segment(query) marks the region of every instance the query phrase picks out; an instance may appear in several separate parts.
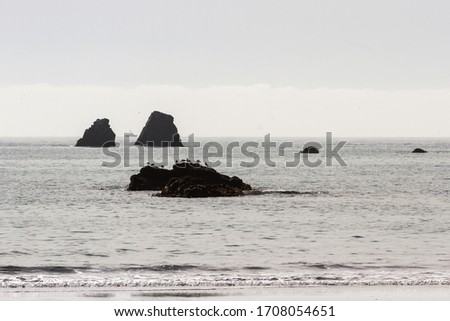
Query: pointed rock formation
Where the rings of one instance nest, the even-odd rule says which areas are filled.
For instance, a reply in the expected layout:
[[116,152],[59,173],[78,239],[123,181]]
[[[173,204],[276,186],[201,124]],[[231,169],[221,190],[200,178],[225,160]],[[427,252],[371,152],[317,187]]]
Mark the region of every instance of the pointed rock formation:
[[146,124],[138,138],[135,144],[138,145],[150,146],[159,147],[168,146],[177,147],[183,147],[183,144],[181,142],[177,127],[175,125],[173,116],[159,112],[160,111],[154,111],[150,116]]
[[103,118],[105,119],[97,119],[90,128],[86,129],[86,130],[82,138],[78,140],[75,146],[78,147],[111,147],[116,146],[115,139],[116,135],[115,134],[110,127],[109,123],[109,119]]

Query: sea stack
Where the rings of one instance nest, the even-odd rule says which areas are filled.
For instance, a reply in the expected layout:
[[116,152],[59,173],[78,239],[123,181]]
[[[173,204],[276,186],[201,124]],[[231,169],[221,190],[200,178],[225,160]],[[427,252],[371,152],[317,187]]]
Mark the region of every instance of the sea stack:
[[420,148],[416,148],[411,152],[414,153],[426,153],[428,152]]
[[174,117],[170,115],[162,113],[158,111],[154,111],[150,116],[145,126],[142,130],[135,144],[140,145],[156,147],[164,147],[168,146],[177,147],[183,147],[178,132],[178,130],[174,123]]
[[84,134],[82,138],[78,140],[75,146],[78,147],[112,147],[116,146],[115,139],[116,136],[109,124],[109,119],[103,118],[105,119],[97,119],[90,128],[86,129]]

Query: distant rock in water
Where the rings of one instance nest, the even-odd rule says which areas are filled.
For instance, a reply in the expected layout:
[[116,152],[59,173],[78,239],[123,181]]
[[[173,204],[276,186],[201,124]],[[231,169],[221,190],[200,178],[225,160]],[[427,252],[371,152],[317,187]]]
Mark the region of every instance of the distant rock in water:
[[313,146],[308,146],[303,149],[302,153],[306,153],[315,154],[319,153],[319,149],[317,147]]
[[159,112],[160,111],[154,111],[150,116],[146,124],[138,138],[135,144],[138,145],[150,146],[159,147],[168,146],[179,147],[183,147],[183,144],[181,142],[177,127],[175,125],[173,116]]
[[84,134],[82,138],[78,140],[75,146],[80,147],[112,147],[116,146],[115,139],[116,136],[109,124],[109,119],[103,118],[105,119],[97,119],[90,128],[86,129]]
[[190,198],[199,197],[210,197],[239,196],[244,195],[244,191],[252,189],[251,186],[245,183],[239,178],[235,176],[231,177],[219,173],[215,170],[197,163],[192,163],[188,161],[183,161],[175,164],[171,170],[169,170],[154,166],[147,166],[142,168],[139,174],[131,176],[128,190],[134,191],[139,190],[153,190],[162,191],[155,196],[168,197],[186,197]]
[[426,153],[428,152],[420,148],[416,148],[411,152],[414,153]]

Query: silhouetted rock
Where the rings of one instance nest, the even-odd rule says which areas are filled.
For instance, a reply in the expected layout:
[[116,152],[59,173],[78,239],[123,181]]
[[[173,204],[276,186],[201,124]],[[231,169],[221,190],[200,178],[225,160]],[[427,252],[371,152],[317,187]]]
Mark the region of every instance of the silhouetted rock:
[[169,146],[177,146],[182,147],[183,145],[181,142],[177,127],[175,125],[173,116],[159,112],[160,111],[154,111],[150,116],[145,126],[142,130],[135,144],[137,145],[152,146],[156,147]]
[[186,161],[176,163],[171,170],[164,169],[154,166],[147,166],[141,169],[139,174],[131,176],[131,181],[128,190],[161,190],[156,196],[167,197],[208,197],[231,196],[241,196],[245,190],[251,190],[251,186],[245,183],[239,178],[235,176],[231,177],[219,173],[215,170],[197,163],[193,163]]
[[416,148],[411,152],[414,153],[426,153],[428,152],[420,148]]
[[189,198],[200,197],[222,197],[243,196],[243,189],[229,185],[228,183],[221,184],[217,183],[212,183],[207,180],[201,178],[189,176],[178,178],[172,178],[159,194],[156,196],[167,197],[185,197]]
[[109,119],[103,118],[105,119],[97,119],[90,128],[86,129],[84,134],[82,138],[78,140],[75,146],[80,147],[107,147],[116,146],[115,139],[116,135],[110,127],[109,123]]
[[303,149],[302,153],[306,153],[315,154],[319,153],[319,149],[317,147],[313,146],[308,146]]

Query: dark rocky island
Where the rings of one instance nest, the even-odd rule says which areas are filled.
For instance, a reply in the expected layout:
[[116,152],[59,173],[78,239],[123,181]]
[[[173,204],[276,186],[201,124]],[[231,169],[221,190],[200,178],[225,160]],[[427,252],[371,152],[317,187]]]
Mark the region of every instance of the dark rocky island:
[[177,127],[175,125],[173,116],[159,112],[160,111],[154,111],[150,116],[145,126],[142,130],[135,144],[140,145],[158,147],[172,146],[173,147],[182,147],[183,145],[181,142]]
[[115,139],[116,136],[109,124],[109,119],[103,118],[105,119],[97,119],[90,128],[86,129],[82,138],[78,140],[75,146],[78,147],[112,147],[116,146]]
[[239,178],[235,176],[231,177],[219,173],[215,170],[199,163],[193,163],[189,161],[182,161],[176,163],[171,170],[155,166],[147,166],[142,168],[139,174],[131,176],[128,190],[134,191],[139,190],[148,190],[161,191],[154,196],[169,197],[187,197],[189,198],[200,197],[242,196],[246,190],[251,190],[251,186],[245,183]]
[[420,148],[416,148],[411,152],[414,153],[426,153],[428,152]]
[[319,149],[316,147],[312,146],[308,146],[303,149],[302,153],[314,154],[318,154],[319,153]]

